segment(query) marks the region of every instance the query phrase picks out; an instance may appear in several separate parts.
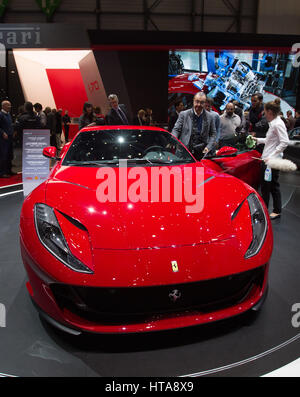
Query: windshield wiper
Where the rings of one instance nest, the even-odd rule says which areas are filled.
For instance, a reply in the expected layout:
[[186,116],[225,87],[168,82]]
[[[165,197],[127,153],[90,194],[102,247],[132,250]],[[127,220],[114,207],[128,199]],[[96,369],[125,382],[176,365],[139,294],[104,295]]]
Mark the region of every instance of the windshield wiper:
[[170,160],[168,161],[160,159],[151,159],[152,164],[153,163],[162,164],[180,164],[190,163],[193,161],[185,160],[174,160],[170,161]]
[[143,164],[147,163],[152,164],[152,161],[148,160],[150,159],[142,158],[135,158],[133,159],[122,159],[122,161],[126,161],[130,163],[130,162],[133,163],[138,163]]
[[133,163],[137,164],[138,163],[144,164],[147,163],[152,164],[151,160],[141,158],[138,158],[134,159],[117,159],[109,160],[89,161],[71,161],[65,164],[68,165],[86,166],[93,165],[100,166],[115,165],[119,164],[119,162]]
[[102,166],[106,166],[107,164],[107,162],[99,161],[100,162],[94,161],[69,161],[71,162],[67,162],[66,165],[71,166],[75,165],[76,166],[87,166],[91,165]]
[[121,165],[123,163],[128,163],[139,164],[137,163],[143,164],[147,163],[151,164],[153,163],[149,160],[144,158],[136,158],[130,159],[132,158],[126,159],[127,158],[123,159],[118,159],[108,160],[107,159],[106,164],[116,164],[116,165],[120,163],[121,161]]
[[139,158],[135,158],[133,159],[114,159],[110,160],[88,161],[71,161],[66,163],[65,165],[72,166],[96,166],[103,167],[111,165],[118,165],[121,161],[121,164],[126,162],[128,164],[163,164],[167,165],[185,163],[189,163],[193,161],[184,160],[180,160],[168,161],[160,159],[153,159]]
[[164,164],[171,164],[174,162],[172,161],[168,160],[170,161],[159,159],[151,159],[152,164],[153,163]]

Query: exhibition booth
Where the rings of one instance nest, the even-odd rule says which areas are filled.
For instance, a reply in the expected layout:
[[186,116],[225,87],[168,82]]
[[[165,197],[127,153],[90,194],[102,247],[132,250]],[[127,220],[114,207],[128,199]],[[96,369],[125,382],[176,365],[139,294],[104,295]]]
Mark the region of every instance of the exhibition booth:
[[[26,44],[11,44],[6,50],[6,68],[2,75],[7,95],[13,103],[13,110],[26,101],[68,111],[72,120],[68,143],[60,152],[50,145],[50,130],[24,130],[22,149],[16,149],[15,165],[16,175],[0,183],[0,249],[2,258],[0,272],[0,371],[3,376],[141,377],[264,376],[299,359],[299,289],[300,171],[281,172],[282,215],[272,223],[259,192],[261,155],[256,147],[246,147],[245,141],[235,148],[225,147],[198,160],[177,137],[166,131],[169,119],[179,99],[187,109],[192,108],[194,95],[202,90],[213,102],[214,111],[221,114],[232,100],[238,102],[243,113],[249,111],[253,94],[262,93],[265,102],[280,100],[283,115],[300,107],[299,72],[291,47],[296,38],[292,36],[275,36],[203,34],[196,37],[192,34],[175,35],[168,32],[82,32],[82,28],[55,26],[31,26],[36,35]],[[140,109],[151,108],[154,122],[147,126],[93,126],[79,133],[78,122],[85,102],[98,106],[105,117],[110,111],[109,94],[116,94],[131,120]],[[202,208],[194,212],[186,194],[182,203],[176,194],[191,186],[193,199],[202,193]],[[170,170],[176,168],[168,184],[162,175],[153,183],[156,169]],[[175,196],[173,201],[155,190],[166,186],[174,188]],[[145,190],[137,179],[134,188],[127,185],[139,171],[141,180],[150,182]],[[289,136],[298,157],[297,135]],[[108,176],[104,188],[98,184],[106,171]],[[130,202],[128,196],[133,190],[136,195]],[[23,28],[10,25],[11,32]],[[284,159],[295,160],[288,152]],[[180,171],[183,179],[176,185]],[[148,197],[154,190],[158,195]]]

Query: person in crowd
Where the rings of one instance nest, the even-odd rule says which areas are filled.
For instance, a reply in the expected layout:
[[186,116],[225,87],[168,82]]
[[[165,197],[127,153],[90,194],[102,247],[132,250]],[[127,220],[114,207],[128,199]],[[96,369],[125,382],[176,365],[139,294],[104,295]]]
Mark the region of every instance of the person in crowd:
[[14,121],[14,128],[16,136],[15,141],[16,147],[22,148],[22,134],[21,136],[17,130],[16,131],[15,124],[16,120],[24,113],[24,105],[22,105],[18,107],[17,114]]
[[241,120],[241,124],[237,131],[239,133],[245,132],[246,130],[246,120],[242,106],[238,101],[235,100],[231,102],[234,104],[234,113],[238,115],[239,116]]
[[242,132],[244,132],[246,136],[250,133],[248,133],[248,128],[250,124],[249,117],[249,110],[245,110],[247,111],[244,111],[244,125],[242,121],[243,126],[242,128]]
[[18,134],[18,135],[23,136],[23,130],[28,129],[41,129],[42,127],[40,121],[40,120],[36,114],[35,114],[32,103],[28,101],[24,105],[24,111],[17,119],[15,123],[15,128]]
[[[266,138],[265,137],[269,127],[269,125],[264,114],[263,94],[257,93],[251,96],[251,106],[249,110],[248,123],[248,133],[256,137]],[[263,145],[257,145],[256,150],[261,153],[263,150]]]
[[85,102],[83,106],[83,112],[80,117],[79,120],[79,130],[88,126],[93,123],[95,119],[93,109],[93,105],[87,102]]
[[95,125],[105,125],[105,118],[104,114],[103,114],[100,106],[96,106],[94,109],[95,117]]
[[171,133],[176,137],[193,153],[196,158],[200,158],[204,155],[215,149],[216,143],[216,129],[213,117],[210,113],[205,110],[206,96],[204,92],[198,92],[193,99],[193,108],[180,112],[179,116]]
[[4,100],[1,104],[0,121],[0,178],[9,178],[10,176],[16,174],[12,170],[13,146],[13,139],[14,131],[12,119],[10,114],[11,108],[11,104],[8,100]]
[[49,107],[45,107],[44,112],[46,116],[46,127],[48,127],[48,116],[50,112],[51,114],[51,108]]
[[274,103],[280,107],[281,107],[281,102],[280,98],[275,98],[274,101]]
[[50,130],[50,142],[51,146],[56,146],[56,134],[55,136],[56,128],[56,109],[51,109],[50,107],[46,107],[44,113],[45,111],[47,122],[46,121],[46,126],[45,128]]
[[61,142],[62,126],[62,109],[58,109],[55,115],[56,117],[55,137],[56,143],[56,147],[59,151],[61,149],[62,141]]
[[147,108],[145,109],[146,113],[146,125],[150,126],[154,126],[156,124],[154,120],[153,119],[153,110],[151,108]]
[[237,100],[233,100],[232,102],[234,106],[234,113],[237,114],[240,118],[242,122],[243,114],[243,110],[240,106],[240,104]]
[[267,207],[268,207],[271,193],[273,200],[273,212],[269,215],[272,220],[280,217],[282,208],[281,196],[279,180],[279,171],[275,169],[271,169],[271,181],[266,180],[267,161],[272,158],[281,158],[286,147],[288,146],[289,140],[286,127],[280,116],[280,106],[274,102],[269,102],[264,105],[266,119],[269,123],[269,128],[265,138],[253,138],[260,144],[264,144],[264,148],[262,154],[262,160],[263,160],[261,172],[261,193]]
[[46,124],[45,129],[49,129],[51,132],[52,118],[51,120],[52,115],[51,113],[51,109],[50,107],[46,107],[44,110],[44,112],[46,116]]
[[111,125],[126,125],[130,124],[130,119],[128,113],[124,104],[119,104],[119,100],[117,95],[113,94],[108,95],[108,100],[111,108],[109,112],[106,117],[106,124]]
[[91,103],[85,102],[83,106],[83,112],[80,117],[79,120],[79,130],[88,126],[95,125],[93,124],[95,121],[95,116],[93,106]]
[[101,107],[100,106],[96,106],[94,109],[94,111],[96,118],[104,118],[104,116],[101,110]]
[[[288,131],[289,129],[289,123],[288,119],[285,118],[283,113],[282,110],[279,114],[279,115],[284,123],[287,129]],[[278,104],[279,103],[274,101],[274,103]]]
[[23,114],[25,110],[24,107],[24,105],[22,105],[18,107],[17,115],[16,119],[17,118]]
[[168,125],[168,131],[170,132],[172,131],[177,120],[180,112],[184,110],[185,108],[184,104],[183,104],[182,100],[179,99],[174,103],[175,111],[171,113],[169,118]]
[[46,115],[43,110],[42,105],[40,103],[36,103],[33,105],[37,115],[40,121],[41,127],[44,128],[45,128],[47,123],[47,119]]
[[257,93],[251,96],[251,106],[249,110],[249,120],[250,124],[249,127],[249,131],[253,136],[260,137],[264,138],[265,137],[268,130],[269,126],[264,114],[263,95],[259,93]]
[[65,110],[65,113],[63,117],[62,118],[63,123],[64,127],[65,140],[66,144],[69,140],[69,131],[71,122],[71,118],[70,118],[68,110]]
[[300,126],[300,110],[298,110],[300,109],[296,110],[295,114],[296,118],[295,121],[294,128],[299,128]]
[[[95,114],[94,110],[93,105],[87,102],[85,102],[83,108],[83,112],[79,119],[79,130],[88,126],[103,125],[105,124],[105,119],[103,115],[101,114]],[[99,107],[100,111],[101,113],[101,109]]]
[[293,118],[293,114],[292,111],[288,110],[290,111],[287,111],[287,119],[289,123],[289,127],[288,130],[292,130],[293,129],[295,125],[295,121],[296,121],[294,117]]
[[205,108],[207,112],[209,112],[212,116],[214,120],[216,131],[216,141],[218,144],[220,137],[220,115],[216,112],[213,110],[213,106],[214,102],[212,98],[208,97],[207,98]]
[[280,98],[275,98],[274,101],[275,104],[279,106],[280,110],[279,115],[284,123],[287,129],[289,124],[287,120],[284,116],[283,112],[281,110],[281,102]]
[[145,110],[141,109],[140,109],[137,114],[137,115],[133,120],[133,125],[141,125],[139,126],[147,125],[146,114]]
[[229,102],[226,106],[226,109],[224,113],[220,118],[220,137],[219,146],[220,148],[224,146],[230,146],[234,147],[237,141],[237,134],[241,125],[241,120],[239,116],[235,112],[235,107],[233,103]]

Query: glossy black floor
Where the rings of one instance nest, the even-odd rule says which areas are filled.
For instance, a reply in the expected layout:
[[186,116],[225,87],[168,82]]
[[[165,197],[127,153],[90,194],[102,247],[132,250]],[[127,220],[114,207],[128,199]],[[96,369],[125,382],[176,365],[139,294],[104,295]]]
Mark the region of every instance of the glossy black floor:
[[278,368],[300,357],[300,328],[292,327],[292,304],[300,302],[300,173],[281,175],[284,209],[282,218],[273,222],[275,243],[270,272],[270,283],[269,294],[261,312],[256,318],[245,316],[214,324],[167,332],[139,335],[105,336],[87,336],[73,337],[60,333],[41,321],[28,296],[25,285],[26,277],[20,255],[18,237],[19,216],[23,198],[22,193],[18,193],[0,197],[0,302],[5,305],[7,313],[6,328],[0,328],[0,373],[21,376],[179,376],[187,375],[204,376],[259,376]]

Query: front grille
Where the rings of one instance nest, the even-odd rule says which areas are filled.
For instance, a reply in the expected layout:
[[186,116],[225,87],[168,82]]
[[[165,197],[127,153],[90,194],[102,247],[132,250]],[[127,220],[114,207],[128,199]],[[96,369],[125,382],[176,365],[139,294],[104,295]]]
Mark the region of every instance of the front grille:
[[66,309],[89,321],[114,324],[127,324],[133,322],[141,322],[146,321],[156,315],[163,314],[165,315],[190,311],[210,312],[232,306],[244,300],[254,285],[262,286],[264,278],[265,266],[248,271],[225,277],[197,282],[180,284],[146,287],[125,287],[113,288],[91,287],[71,286],[63,284],[52,284],[51,288],[57,303],[61,309]]

